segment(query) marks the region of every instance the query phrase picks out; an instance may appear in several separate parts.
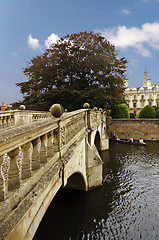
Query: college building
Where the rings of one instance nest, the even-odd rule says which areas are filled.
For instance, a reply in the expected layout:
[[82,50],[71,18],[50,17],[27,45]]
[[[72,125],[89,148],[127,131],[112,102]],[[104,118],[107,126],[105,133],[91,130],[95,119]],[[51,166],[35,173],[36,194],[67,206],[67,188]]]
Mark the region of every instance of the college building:
[[126,102],[128,105],[130,113],[135,113],[136,116],[138,116],[141,109],[147,105],[155,106],[159,106],[159,84],[154,83],[156,84],[151,85],[151,79],[148,78],[148,74],[146,68],[144,74],[143,87],[139,87],[131,88],[128,87],[128,79],[126,79],[124,83],[125,87],[125,98]]

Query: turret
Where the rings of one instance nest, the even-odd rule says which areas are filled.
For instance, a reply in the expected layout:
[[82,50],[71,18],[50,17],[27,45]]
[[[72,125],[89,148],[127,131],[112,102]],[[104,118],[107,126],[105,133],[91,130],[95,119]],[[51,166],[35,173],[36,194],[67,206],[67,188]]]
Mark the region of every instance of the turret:
[[148,79],[148,74],[146,68],[145,69],[144,76],[143,87],[151,87],[151,79]]

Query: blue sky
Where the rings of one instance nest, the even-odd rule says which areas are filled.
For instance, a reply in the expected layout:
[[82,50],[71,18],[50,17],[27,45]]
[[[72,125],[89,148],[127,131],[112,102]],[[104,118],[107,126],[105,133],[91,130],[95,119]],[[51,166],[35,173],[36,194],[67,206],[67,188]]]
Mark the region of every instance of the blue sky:
[[21,100],[23,96],[20,92],[20,88],[15,85],[15,83],[28,80],[23,76],[23,68],[27,67],[27,62],[33,57],[41,55],[50,44],[54,42],[59,38],[69,34],[84,31],[92,31],[100,33],[116,46],[116,50],[119,50],[119,57],[125,57],[128,61],[127,77],[129,80],[129,87],[142,86],[145,67],[147,69],[149,77],[153,83],[159,83],[159,0],[77,0],[1,0],[0,3],[0,50],[1,54],[0,61],[0,102],[10,103]]

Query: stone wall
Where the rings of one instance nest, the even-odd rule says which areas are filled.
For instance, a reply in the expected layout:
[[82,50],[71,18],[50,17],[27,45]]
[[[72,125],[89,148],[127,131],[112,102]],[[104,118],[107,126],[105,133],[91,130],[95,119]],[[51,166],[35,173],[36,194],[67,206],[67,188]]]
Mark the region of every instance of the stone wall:
[[112,137],[113,130],[117,134],[120,139],[128,139],[132,137],[135,140],[139,140],[137,139],[142,138],[145,140],[155,141],[159,141],[159,120],[157,119],[111,119],[109,116],[107,119],[107,132],[111,139]]

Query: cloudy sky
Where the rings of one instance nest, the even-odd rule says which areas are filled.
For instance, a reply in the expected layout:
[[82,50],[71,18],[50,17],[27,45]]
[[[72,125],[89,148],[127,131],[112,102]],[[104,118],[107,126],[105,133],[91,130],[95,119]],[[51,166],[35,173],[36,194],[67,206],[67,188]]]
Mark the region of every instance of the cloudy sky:
[[153,83],[159,83],[159,0],[77,0],[4,0],[0,0],[0,48],[1,52],[0,63],[0,102],[11,103],[17,101],[22,100],[22,95],[19,88],[15,84],[19,82],[28,80],[23,76],[23,68],[27,66],[27,62],[33,57],[40,55],[54,42],[65,35],[83,31],[92,31],[100,33],[116,46],[116,49],[119,50],[119,57],[125,57],[128,61],[127,77],[129,80],[129,87],[142,86],[145,67],[147,69],[149,77]]

